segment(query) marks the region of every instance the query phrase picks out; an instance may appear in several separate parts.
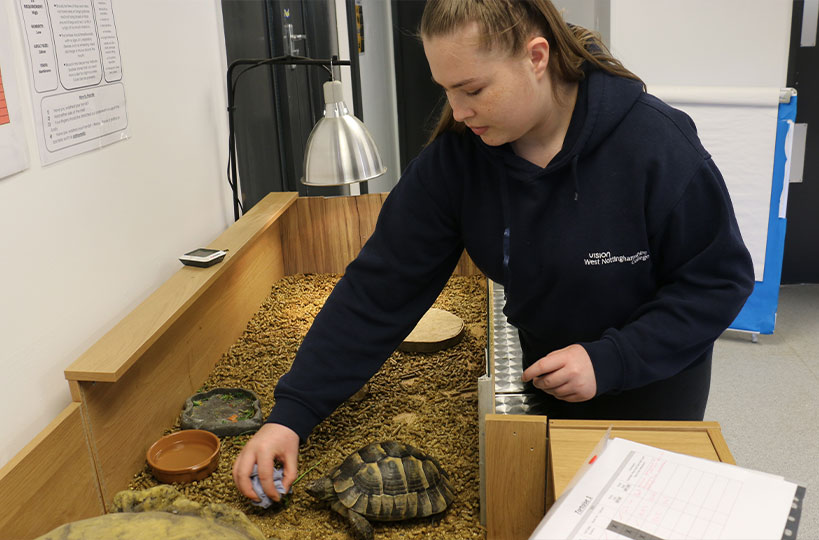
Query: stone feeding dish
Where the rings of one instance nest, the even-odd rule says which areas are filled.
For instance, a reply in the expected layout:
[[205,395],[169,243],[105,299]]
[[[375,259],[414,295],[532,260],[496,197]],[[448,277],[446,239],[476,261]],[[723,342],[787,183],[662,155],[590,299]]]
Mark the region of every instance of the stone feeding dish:
[[186,483],[204,479],[217,469],[219,459],[220,441],[218,437],[209,431],[199,430],[184,430],[162,437],[149,448],[146,457],[154,476],[160,481],[166,483]]
[[199,429],[209,431],[220,437],[239,435],[245,433],[258,431],[263,422],[262,413],[259,398],[251,391],[239,388],[216,388],[209,391],[195,394],[186,400],[179,423],[183,429]]

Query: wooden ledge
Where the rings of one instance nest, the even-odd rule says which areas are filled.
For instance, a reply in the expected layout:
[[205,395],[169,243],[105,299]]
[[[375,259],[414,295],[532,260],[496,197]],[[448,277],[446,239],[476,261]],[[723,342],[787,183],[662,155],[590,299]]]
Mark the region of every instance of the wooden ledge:
[[661,421],[623,420],[572,420],[550,419],[549,424],[550,428],[565,428],[591,430],[604,430],[611,426],[617,429],[621,429],[654,431],[658,430],[679,431],[702,431],[706,429],[720,429],[720,423],[713,421]]
[[229,250],[223,262],[208,268],[183,267],[85,352],[65,370],[65,378],[71,381],[117,382],[136,361],[218,278],[233,266],[233,261],[277,220],[298,198],[297,192],[270,193],[223,233],[207,247]]

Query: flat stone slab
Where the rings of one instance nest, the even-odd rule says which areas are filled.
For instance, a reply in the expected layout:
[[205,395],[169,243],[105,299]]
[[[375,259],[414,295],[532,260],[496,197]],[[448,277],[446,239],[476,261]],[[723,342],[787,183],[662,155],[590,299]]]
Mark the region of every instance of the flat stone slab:
[[437,308],[430,308],[403,342],[397,349],[407,352],[436,352],[450,347],[461,341],[464,331],[464,321],[450,312]]
[[263,418],[259,399],[253,391],[237,388],[216,388],[206,392],[194,394],[186,400],[180,421],[181,429],[199,429],[209,431],[220,437],[233,436],[256,431],[262,426]]

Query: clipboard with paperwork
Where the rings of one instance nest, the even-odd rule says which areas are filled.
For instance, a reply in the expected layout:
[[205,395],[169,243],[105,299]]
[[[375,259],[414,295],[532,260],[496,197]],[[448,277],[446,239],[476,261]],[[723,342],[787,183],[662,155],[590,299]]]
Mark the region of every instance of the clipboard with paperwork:
[[608,432],[563,494],[555,503],[532,534],[529,540],[613,539],[650,540],[711,538],[717,540],[740,539],[744,540],[794,538],[798,521],[795,499],[801,500],[805,489],[781,477],[736,466],[668,451],[619,438],[609,439]]

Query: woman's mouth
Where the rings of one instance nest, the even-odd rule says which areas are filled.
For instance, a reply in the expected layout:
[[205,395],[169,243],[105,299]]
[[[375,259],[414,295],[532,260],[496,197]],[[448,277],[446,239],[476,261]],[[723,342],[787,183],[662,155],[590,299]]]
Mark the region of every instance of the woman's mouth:
[[470,126],[470,128],[473,132],[474,133],[479,136],[483,134],[488,130],[488,126],[478,127],[474,127]]

